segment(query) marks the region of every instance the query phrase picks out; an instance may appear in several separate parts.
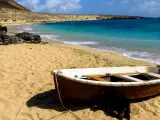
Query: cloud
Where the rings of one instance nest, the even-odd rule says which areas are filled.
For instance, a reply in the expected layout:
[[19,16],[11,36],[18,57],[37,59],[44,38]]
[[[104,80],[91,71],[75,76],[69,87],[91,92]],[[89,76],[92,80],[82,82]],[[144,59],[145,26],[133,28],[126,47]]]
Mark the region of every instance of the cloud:
[[[149,16],[156,16],[154,17],[160,16],[160,0],[14,0],[21,4],[33,11],[36,12],[56,13],[84,13],[82,14],[89,13],[110,14],[114,14],[129,15]],[[82,3],[83,5],[83,10],[82,7]]]
[[37,12],[41,12],[56,13],[70,13],[74,12],[74,13],[81,9],[82,5],[81,7],[80,1],[82,0],[17,0],[17,2],[24,6],[28,8],[32,11]]
[[135,3],[134,8],[132,7],[133,12],[137,12],[138,14],[138,12],[142,14],[145,14],[147,16],[152,16],[159,17],[160,15],[160,11],[159,13],[160,9],[160,0],[144,0],[137,2],[136,0],[132,0],[135,1],[136,5]]
[[105,3],[107,4],[105,5],[109,5],[109,6],[114,4],[112,3],[114,2],[110,1]]
[[35,9],[39,3],[39,0],[19,0],[16,2],[20,3],[20,4],[25,6],[26,7],[31,9]]
[[150,0],[152,1],[146,1],[142,4],[139,5],[139,8],[142,10],[147,11],[151,13],[153,13],[157,11],[157,12],[160,11],[160,1],[154,0]]
[[129,0],[120,0],[121,5],[122,4],[126,4],[129,3]]
[[113,3],[107,6],[113,6],[111,7],[119,6],[117,7],[116,7],[116,11],[125,12],[123,13],[128,13],[130,15],[135,15],[150,16],[160,16],[160,0],[117,0],[119,1],[115,0],[111,0],[112,2]]

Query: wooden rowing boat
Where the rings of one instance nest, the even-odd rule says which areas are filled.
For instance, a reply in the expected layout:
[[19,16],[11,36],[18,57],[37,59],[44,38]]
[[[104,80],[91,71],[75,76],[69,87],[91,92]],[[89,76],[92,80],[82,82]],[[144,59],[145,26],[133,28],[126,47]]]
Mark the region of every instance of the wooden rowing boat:
[[159,74],[160,69],[158,67],[140,66],[138,67],[121,67],[99,68],[92,68],[74,69],[70,69],[56,70],[52,71],[55,87],[59,96],[61,99],[72,100],[89,100],[97,98],[101,96],[114,95],[123,96],[129,99],[132,99],[143,98],[155,95],[160,93],[160,72]]

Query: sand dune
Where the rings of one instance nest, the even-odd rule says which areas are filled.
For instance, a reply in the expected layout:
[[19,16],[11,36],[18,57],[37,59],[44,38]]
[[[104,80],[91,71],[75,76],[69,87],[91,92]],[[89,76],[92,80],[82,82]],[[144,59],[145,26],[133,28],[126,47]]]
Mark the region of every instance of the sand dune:
[[[140,61],[129,59],[120,55],[107,52],[101,52],[91,49],[85,47],[81,47],[62,44],[60,45],[56,44],[50,45],[41,45],[25,44],[20,45],[0,46],[0,94],[0,120],[76,120],[79,118],[82,120],[115,120],[116,118],[112,117],[107,114],[102,110],[93,110],[87,107],[85,108],[77,108],[74,106],[73,115],[69,112],[64,111],[56,99],[54,88],[54,84],[52,79],[51,72],[54,69],[58,69],[76,67],[100,67],[115,66],[138,65],[152,65],[152,64]],[[160,97],[155,97],[148,100],[141,102],[132,103],[130,107],[131,111],[130,113],[131,117],[131,120],[140,120],[138,119],[147,120],[158,120],[160,117]]]

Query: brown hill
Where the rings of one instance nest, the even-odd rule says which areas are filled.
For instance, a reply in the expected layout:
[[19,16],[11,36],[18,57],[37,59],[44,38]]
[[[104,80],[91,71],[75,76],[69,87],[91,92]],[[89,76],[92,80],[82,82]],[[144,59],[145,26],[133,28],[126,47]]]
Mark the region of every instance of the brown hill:
[[23,10],[14,9],[4,8],[0,8],[0,24],[18,24],[35,23],[52,22],[66,21],[70,21],[91,20],[99,20],[122,19],[140,19],[144,17],[132,16],[120,16],[104,15],[78,15],[56,14],[52,14],[38,13],[30,12]]
[[0,0],[0,8],[5,8],[16,9],[26,11],[30,11],[28,9],[19,4],[13,0]]

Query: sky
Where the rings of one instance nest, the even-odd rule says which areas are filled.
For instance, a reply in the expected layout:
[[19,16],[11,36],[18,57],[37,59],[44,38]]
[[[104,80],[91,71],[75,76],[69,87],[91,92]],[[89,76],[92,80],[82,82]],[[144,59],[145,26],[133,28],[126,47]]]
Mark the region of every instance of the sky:
[[29,9],[34,12],[54,13],[59,14],[98,14],[117,15],[132,15],[136,16],[155,17],[160,17],[160,0],[15,0],[15,1]]

